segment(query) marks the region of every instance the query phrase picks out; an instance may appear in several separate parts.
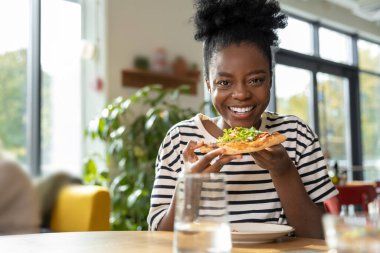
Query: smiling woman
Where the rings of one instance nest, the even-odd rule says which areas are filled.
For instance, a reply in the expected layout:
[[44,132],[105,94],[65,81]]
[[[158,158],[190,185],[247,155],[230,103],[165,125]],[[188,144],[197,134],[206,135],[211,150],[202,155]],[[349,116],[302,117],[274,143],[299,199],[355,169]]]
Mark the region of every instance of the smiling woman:
[[[286,25],[286,17],[281,13],[277,0],[259,0],[211,1],[197,0],[196,5],[195,24],[196,30],[195,39],[203,42],[204,64],[204,78],[213,103],[220,116],[213,118],[200,114],[188,120],[180,122],[170,129],[162,144],[157,157],[155,182],[151,197],[151,206],[148,222],[152,230],[172,230],[175,211],[173,199],[178,177],[184,171],[183,164],[190,164],[185,173],[222,173],[226,175],[229,218],[230,223],[253,223],[257,222],[287,224],[295,228],[295,232],[298,236],[313,237],[322,237],[321,215],[324,211],[323,201],[337,194],[327,174],[326,165],[317,136],[302,120],[294,116],[277,114],[265,111],[269,101],[272,82],[272,54],[271,47],[278,45],[276,30]],[[273,133],[278,132],[288,138],[281,144],[272,146],[260,151],[229,156],[222,147],[205,154],[197,152],[204,142],[216,142],[217,138],[222,135],[223,131],[234,127],[254,127],[263,132]]]
[[269,60],[257,46],[246,43],[230,45],[222,50],[212,58],[210,60],[212,63],[209,69],[209,73],[207,77],[207,87],[211,95],[213,104],[224,120],[222,128],[226,128],[239,126],[259,128],[261,121],[260,117],[262,113],[268,105],[270,97],[269,95],[271,86],[271,70]]

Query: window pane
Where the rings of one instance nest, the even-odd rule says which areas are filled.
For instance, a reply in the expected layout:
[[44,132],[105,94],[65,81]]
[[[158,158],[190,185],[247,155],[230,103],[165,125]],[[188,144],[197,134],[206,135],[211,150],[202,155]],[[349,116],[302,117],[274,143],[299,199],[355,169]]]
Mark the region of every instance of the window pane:
[[[379,114],[380,110],[380,77],[362,73],[364,74],[360,74],[361,109],[362,137],[364,169],[368,172],[363,174],[370,177],[364,179],[371,180],[378,178],[380,178],[380,122]],[[375,178],[373,174],[378,174]]]
[[26,164],[26,98],[27,76],[27,47],[28,43],[29,15],[30,8],[29,4],[30,0],[14,0],[12,1],[0,1],[0,29],[1,33],[0,46],[0,144],[2,141],[5,151],[15,157],[22,164]]
[[337,62],[348,64],[352,64],[352,45],[350,37],[346,35],[324,28],[319,28],[320,46],[320,55],[321,57],[332,61]]
[[348,83],[347,79],[342,77],[321,73],[317,73],[318,93],[319,126],[320,130],[320,134],[319,136],[322,148],[325,152],[329,154],[331,161],[338,161],[338,166],[348,166],[348,147],[346,142],[348,135],[347,121],[348,119],[347,111],[345,107],[345,88]]
[[313,54],[313,40],[312,25],[306,22],[294,18],[288,17],[288,25],[285,29],[279,30],[280,47],[286,49],[310,55]]
[[367,41],[362,40],[358,40],[358,46],[359,64],[359,68],[365,70],[367,70],[375,72],[380,72],[380,45],[378,44],[371,43]]
[[275,70],[275,79],[276,101],[276,111],[281,114],[290,114],[298,116],[306,122],[309,123],[309,105],[312,83],[312,73],[306,70],[298,68],[290,67],[277,64]]
[[82,138],[81,121],[80,49],[81,37],[81,8],[79,4],[72,1],[58,0],[41,0],[41,60],[43,73],[42,102],[42,141],[41,145],[42,153],[42,173],[50,173],[57,170],[65,170],[77,175],[81,174],[81,142]]

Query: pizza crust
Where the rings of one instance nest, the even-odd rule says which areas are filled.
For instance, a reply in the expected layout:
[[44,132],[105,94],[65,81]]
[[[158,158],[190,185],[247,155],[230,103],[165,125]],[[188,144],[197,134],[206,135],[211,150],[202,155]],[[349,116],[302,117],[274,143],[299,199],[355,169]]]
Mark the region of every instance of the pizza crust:
[[285,141],[287,137],[277,132],[269,135],[269,133],[261,135],[255,140],[250,142],[233,142],[223,143],[205,144],[198,149],[202,153],[207,153],[218,148],[223,148],[227,151],[223,154],[232,155],[246,153],[256,152],[281,143]]

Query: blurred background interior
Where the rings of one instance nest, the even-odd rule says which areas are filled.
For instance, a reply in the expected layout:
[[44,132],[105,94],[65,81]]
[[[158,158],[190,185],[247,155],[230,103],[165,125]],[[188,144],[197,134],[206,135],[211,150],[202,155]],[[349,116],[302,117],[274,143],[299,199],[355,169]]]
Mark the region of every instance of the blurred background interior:
[[[15,161],[36,189],[36,200],[39,204],[39,226],[46,230],[52,230],[51,218],[58,205],[59,194],[66,184],[96,185],[100,188],[85,198],[95,202],[99,193],[106,190],[112,198],[110,224],[92,229],[136,230],[148,228],[145,220],[149,204],[149,196],[154,175],[154,159],[163,135],[172,124],[199,111],[212,114],[202,76],[202,45],[194,41],[192,24],[193,0],[167,0],[163,1],[143,0],[0,0],[0,123],[1,159]],[[276,56],[273,87],[269,110],[298,116],[308,123],[319,136],[323,150],[329,162],[332,177],[337,184],[355,180],[373,182],[380,181],[380,3],[376,0],[279,0],[281,7],[289,16],[288,27],[279,33],[280,43]],[[2,225],[0,217],[0,233],[7,233],[7,225]],[[107,197],[101,197],[101,205],[110,205]],[[190,87],[187,94],[183,94],[182,83]],[[6,174],[1,172],[2,182],[15,179],[6,179]],[[161,84],[164,89],[149,85]]]

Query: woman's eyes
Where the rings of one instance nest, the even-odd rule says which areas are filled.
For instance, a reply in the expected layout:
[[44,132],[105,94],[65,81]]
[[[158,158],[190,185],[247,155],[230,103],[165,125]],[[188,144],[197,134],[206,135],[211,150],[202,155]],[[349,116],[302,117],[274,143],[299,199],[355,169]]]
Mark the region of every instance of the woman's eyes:
[[226,80],[219,80],[221,81],[217,81],[216,83],[218,87],[226,87],[230,85],[230,81]]
[[249,82],[250,85],[253,86],[258,86],[264,83],[264,79],[262,78],[253,78],[255,79],[250,79]]
[[[248,85],[256,87],[257,86],[261,86],[265,81],[265,79],[263,78],[252,78],[247,81]],[[233,82],[229,80],[220,80],[216,82],[217,87],[222,88],[226,88],[231,86],[232,84],[233,86]]]

